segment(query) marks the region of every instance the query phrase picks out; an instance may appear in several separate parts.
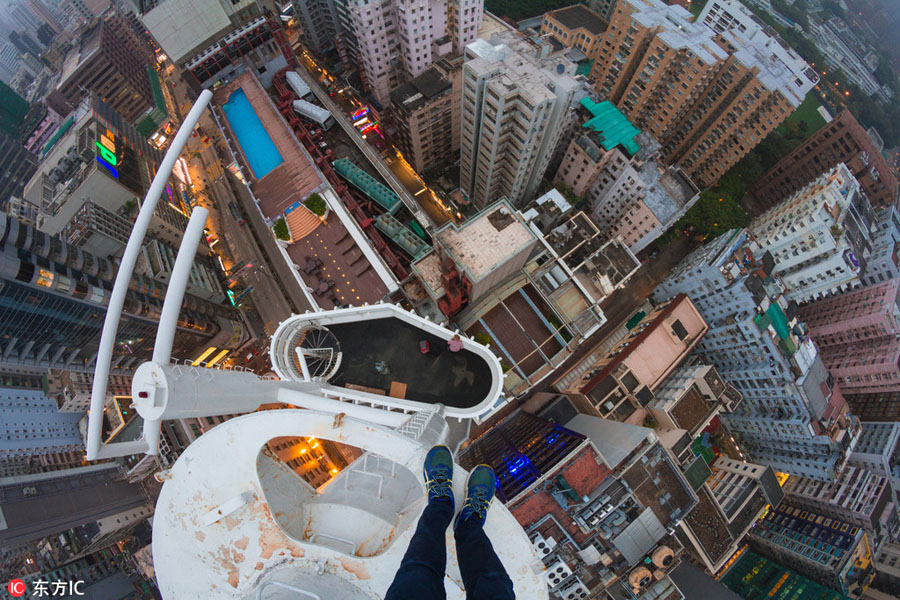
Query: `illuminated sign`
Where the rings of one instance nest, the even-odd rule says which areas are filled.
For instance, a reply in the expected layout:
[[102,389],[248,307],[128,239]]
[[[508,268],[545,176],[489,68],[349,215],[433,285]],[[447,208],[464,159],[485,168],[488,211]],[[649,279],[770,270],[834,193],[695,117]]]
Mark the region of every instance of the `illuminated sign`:
[[97,153],[97,161],[109,171],[113,177],[118,179],[119,175],[116,168],[119,164],[119,160],[116,149],[115,138],[111,131],[107,129],[105,134],[100,134],[98,141],[96,143]]
[[363,116],[368,114],[369,110],[367,106],[357,111],[352,114],[352,120],[356,120]]

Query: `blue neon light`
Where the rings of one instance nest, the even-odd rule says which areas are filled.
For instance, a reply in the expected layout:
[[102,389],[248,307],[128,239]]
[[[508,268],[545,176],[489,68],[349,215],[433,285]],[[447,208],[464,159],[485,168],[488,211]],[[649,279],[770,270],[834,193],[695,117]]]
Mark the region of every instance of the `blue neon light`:
[[118,179],[119,176],[117,170],[111,165],[99,156],[96,156],[97,161],[111,173],[114,178]]

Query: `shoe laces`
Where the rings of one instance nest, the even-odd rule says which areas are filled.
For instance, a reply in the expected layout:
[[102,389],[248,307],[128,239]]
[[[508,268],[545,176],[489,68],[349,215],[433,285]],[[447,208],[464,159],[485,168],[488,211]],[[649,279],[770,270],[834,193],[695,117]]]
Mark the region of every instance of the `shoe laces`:
[[477,487],[470,490],[465,502],[465,507],[469,508],[473,513],[483,517],[485,516],[490,504],[491,497],[488,497],[488,490],[483,487]]
[[431,468],[429,475],[429,479],[427,483],[429,491],[435,496],[440,497],[450,496],[452,488],[452,473],[448,468],[441,466]]

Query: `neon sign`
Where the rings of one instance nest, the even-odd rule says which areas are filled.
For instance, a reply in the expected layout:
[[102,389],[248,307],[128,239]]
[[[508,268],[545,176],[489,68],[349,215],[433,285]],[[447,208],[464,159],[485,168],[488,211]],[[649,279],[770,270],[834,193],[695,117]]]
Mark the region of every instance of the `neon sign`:
[[119,162],[116,150],[115,139],[111,131],[107,129],[105,134],[100,134],[98,141],[96,142],[97,152],[97,161],[109,171],[113,177],[118,179],[119,176],[116,167]]

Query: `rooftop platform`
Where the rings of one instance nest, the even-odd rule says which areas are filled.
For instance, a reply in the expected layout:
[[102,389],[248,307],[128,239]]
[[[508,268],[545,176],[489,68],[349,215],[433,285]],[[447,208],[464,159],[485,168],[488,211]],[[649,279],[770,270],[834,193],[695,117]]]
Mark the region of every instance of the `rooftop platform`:
[[[273,104],[259,81],[252,72],[245,72],[228,84],[219,88],[214,94],[214,103],[219,106],[225,103],[234,91],[242,89],[263,126],[283,159],[282,163],[257,180],[250,175],[251,188],[258,201],[260,209],[266,218],[271,219],[279,217],[294,204],[301,201],[325,182],[305,149],[298,141]],[[230,124],[222,115],[229,135],[235,142],[231,146],[241,154],[245,175],[252,173],[242,147],[237,143]]]
[[585,6],[580,4],[574,5],[551,12],[546,15],[553,18],[566,27],[570,29],[577,29],[584,28],[590,33],[596,35],[604,33],[608,25],[599,15]]
[[[303,348],[307,357],[333,355],[337,358],[330,363],[337,366],[319,377],[312,372],[313,380],[323,383],[323,394],[342,400],[407,411],[429,410],[434,404],[442,404],[448,417],[473,418],[480,422],[505,404],[502,394],[503,375],[498,358],[484,346],[461,335],[462,348],[456,352],[450,352],[449,342],[457,333],[389,302],[370,305],[293,316],[282,323],[273,336],[270,353],[274,370],[283,381],[305,381],[304,370],[297,355],[298,348]],[[313,331],[329,331],[330,339],[319,352],[309,345],[308,336],[314,336]],[[431,354],[423,354],[420,349],[421,340],[429,343]]]
[[[489,366],[482,358],[467,349],[451,353],[446,341],[396,318],[384,318],[357,322],[328,325],[328,329],[338,338],[343,357],[340,369],[330,383],[345,387],[353,385],[380,390],[388,395],[399,386],[405,387],[405,399],[457,408],[473,408],[488,395],[491,385],[491,374]],[[432,352],[437,352],[437,356],[420,353],[420,341],[428,341]],[[375,369],[378,362],[387,363],[389,374],[381,374]]]

